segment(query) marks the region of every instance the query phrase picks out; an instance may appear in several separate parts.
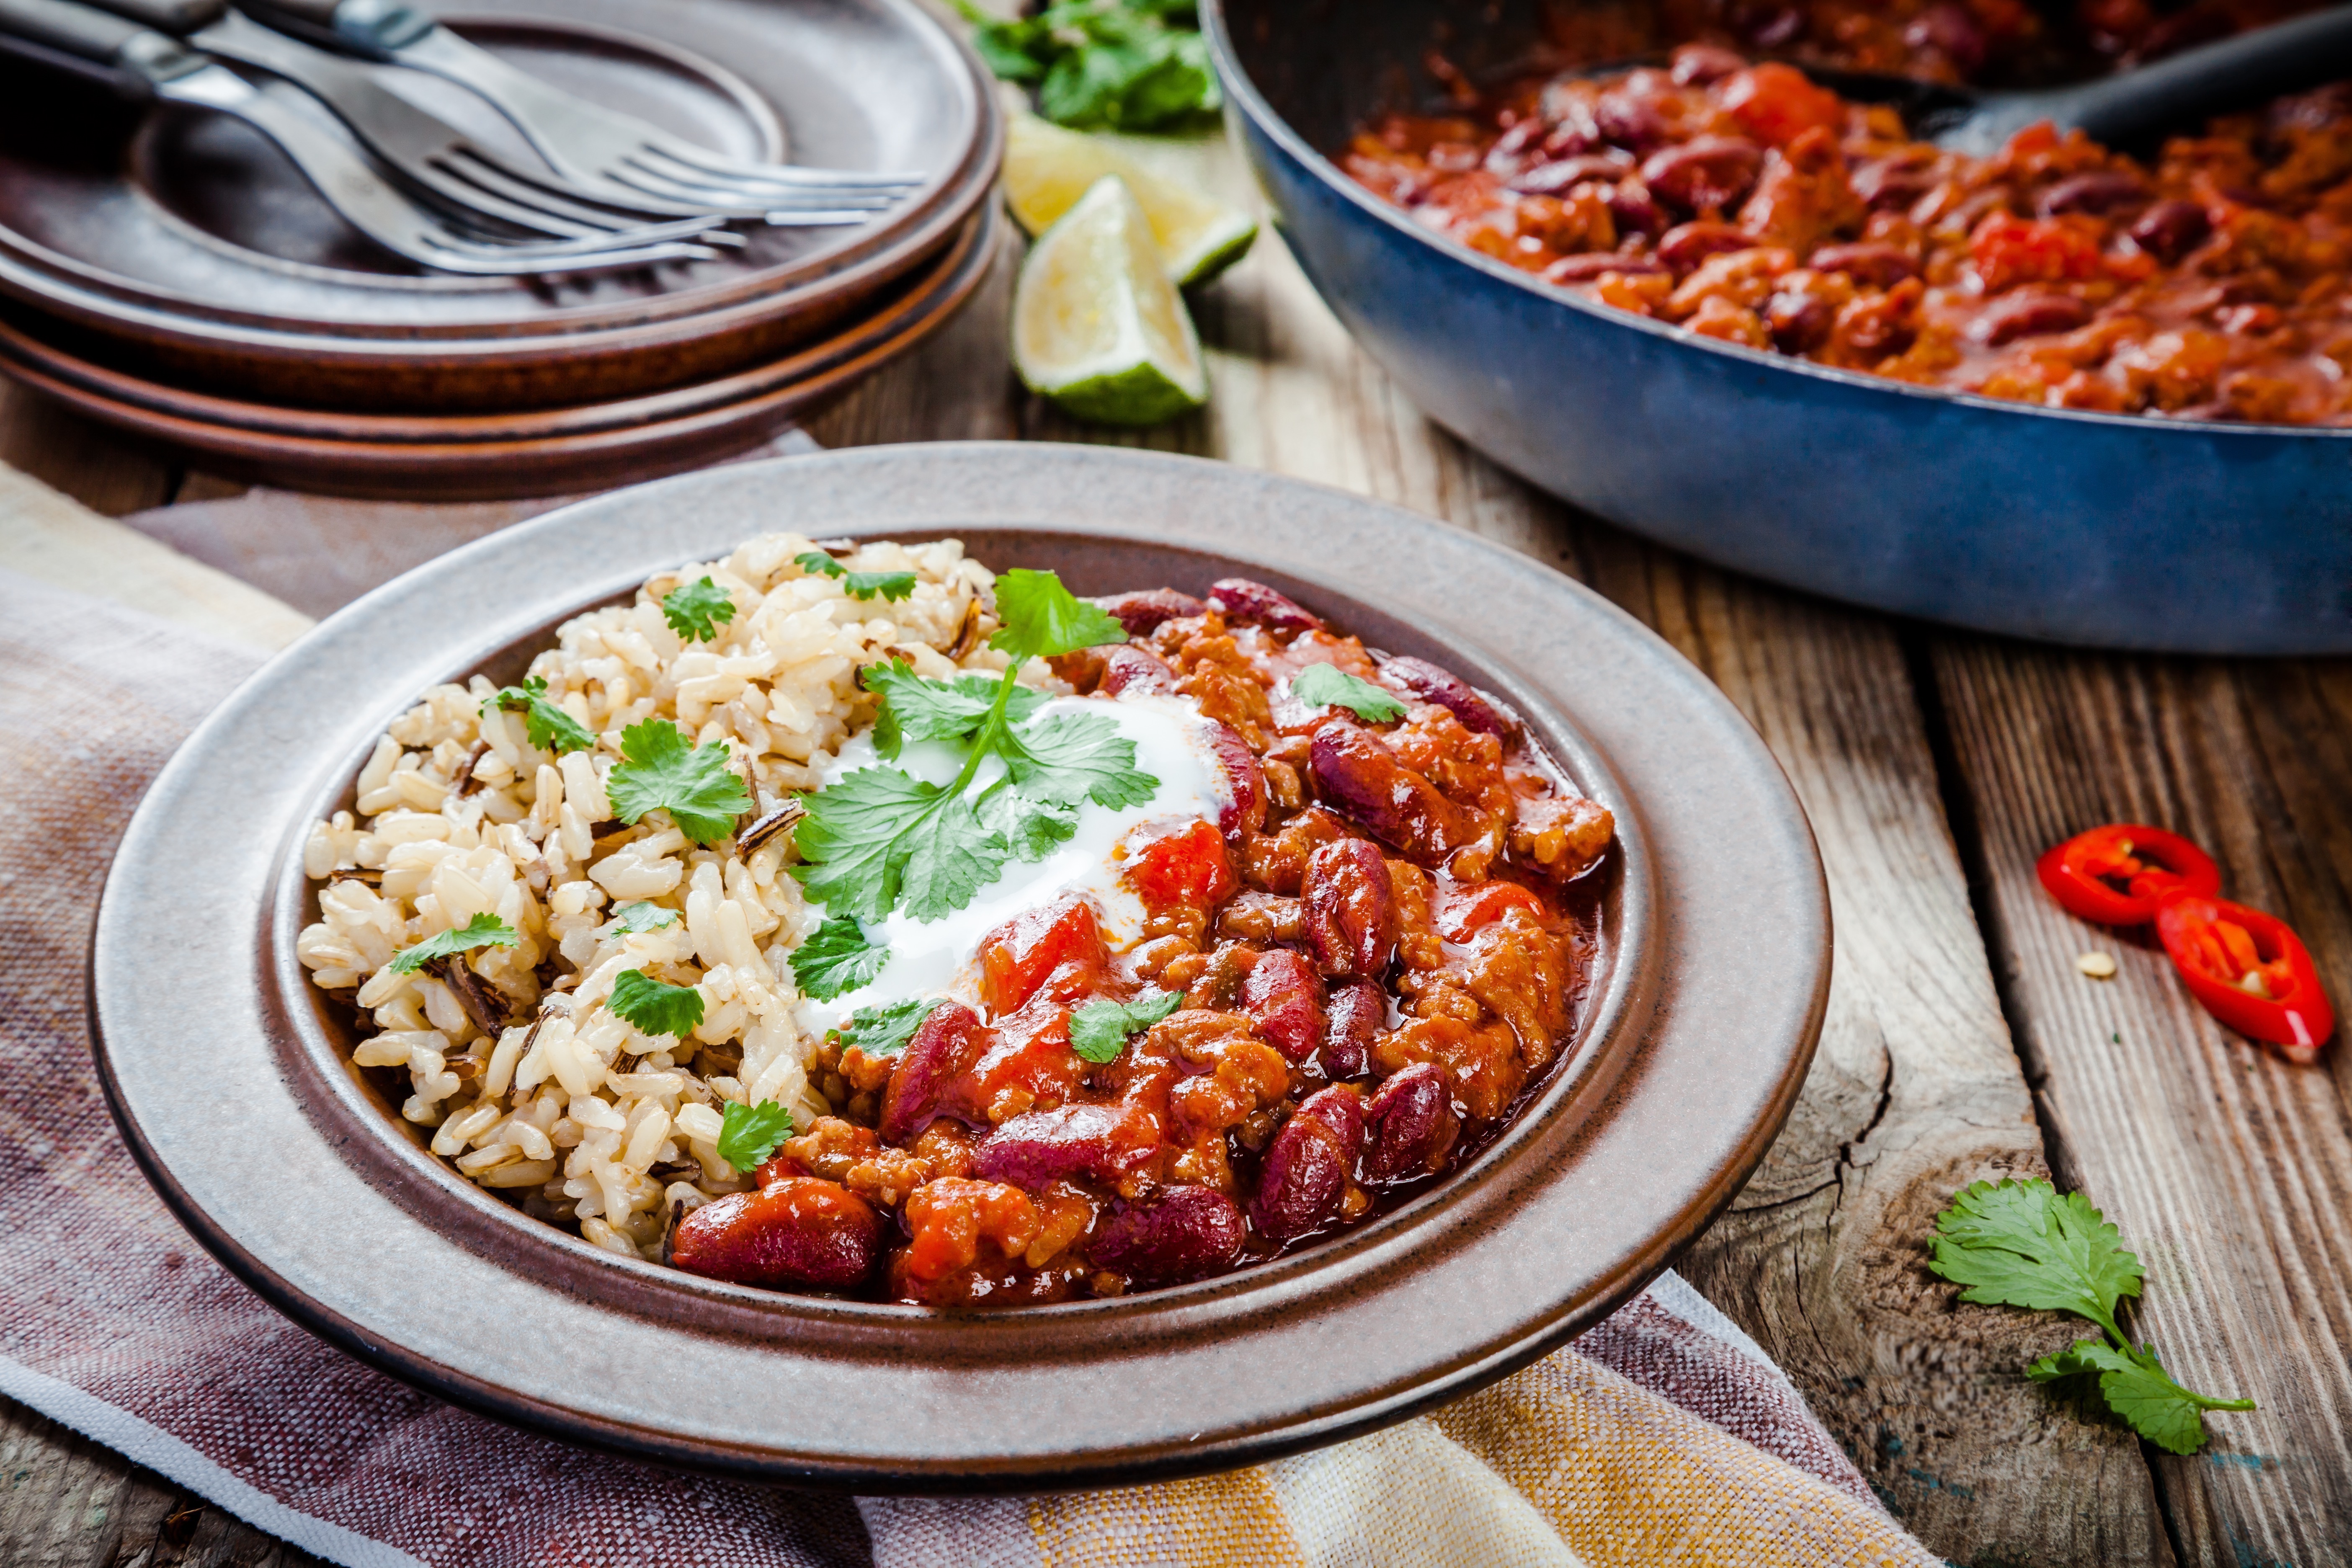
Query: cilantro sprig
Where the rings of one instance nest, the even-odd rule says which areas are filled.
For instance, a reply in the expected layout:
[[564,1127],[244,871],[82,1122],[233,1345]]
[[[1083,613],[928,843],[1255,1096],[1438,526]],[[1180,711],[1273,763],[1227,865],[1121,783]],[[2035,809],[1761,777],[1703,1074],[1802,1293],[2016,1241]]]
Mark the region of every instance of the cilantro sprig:
[[482,912],[470,918],[463,926],[443,931],[399,952],[388,963],[393,972],[404,974],[415,973],[427,963],[486,946],[514,946],[519,940],[518,932],[497,916]]
[[722,1111],[722,1130],[715,1144],[718,1155],[739,1172],[750,1173],[767,1161],[782,1142],[795,1133],[794,1121],[789,1109],[771,1100],[751,1104],[730,1100]]
[[503,688],[482,703],[485,712],[494,706],[503,710],[521,711],[525,716],[528,743],[536,748],[559,753],[589,749],[594,745],[594,735],[547,695],[548,686],[544,678],[530,677],[520,685]]
[[869,942],[861,922],[853,916],[829,917],[790,954],[790,964],[804,995],[819,1000],[830,1000],[871,984],[887,960],[888,945]]
[[736,819],[753,805],[748,789],[730,766],[727,747],[719,742],[694,747],[685,731],[667,720],[649,719],[626,728],[622,734],[623,762],[612,767],[605,779],[606,796],[619,820],[634,826],[650,810],[666,808],[679,829],[697,845],[709,846],[729,836]]
[[[877,751],[895,756],[908,738],[948,741],[968,748],[961,770],[950,784],[938,785],[893,767],[859,768],[811,796],[794,837],[801,862],[793,871],[831,914],[877,921],[901,909],[916,921],[932,921],[965,905],[1013,859],[1040,859],[1074,833],[1079,805],[1087,800],[1115,809],[1150,800],[1160,781],[1135,767],[1135,747],[1107,717],[1069,714],[1033,722],[1043,698],[1016,680],[1024,661],[1127,639],[1124,626],[1098,606],[1076,599],[1055,574],[1015,569],[997,579],[1000,629],[990,642],[1011,660],[993,686],[969,677],[953,681],[927,681],[898,663],[869,668],[866,680],[883,700],[876,727]],[[982,788],[972,788],[984,763],[1000,758],[1005,773]]]
[[2025,1375],[2042,1383],[2092,1375],[2109,1408],[2142,1436],[2174,1454],[2193,1454],[2206,1442],[2203,1411],[2255,1409],[2252,1400],[2215,1398],[2190,1391],[2171,1379],[2152,1345],[2134,1346],[2118,1326],[2116,1314],[2123,1298],[2139,1296],[2144,1274],[2138,1258],[2122,1244],[2120,1234],[2081,1193],[2060,1194],[2047,1180],[1979,1182],[1962,1191],[1937,1218],[1931,1270],[1964,1287],[1962,1300],[2072,1312],[2099,1326],[2105,1337],[2087,1339],[2033,1363]]
[[1407,707],[1395,694],[1327,663],[1317,663],[1299,671],[1289,682],[1290,694],[1302,703],[1318,707],[1337,706],[1347,708],[1367,721],[1382,722],[1403,718]]
[[675,924],[679,918],[677,912],[643,899],[618,906],[606,928],[607,935],[625,935],[644,932]]
[[681,586],[664,596],[660,602],[664,618],[673,632],[688,642],[717,640],[719,626],[731,622],[737,610],[730,592],[707,575],[696,583]]
[[1085,1060],[1100,1065],[1115,1061],[1129,1037],[1169,1016],[1181,1006],[1185,996],[1181,993],[1152,992],[1124,1004],[1105,1000],[1092,1001],[1073,1013],[1070,1025],[1071,1047]]
[[614,1014],[648,1036],[668,1036],[682,1038],[700,1024],[704,1016],[704,1001],[696,986],[675,986],[655,979],[636,968],[618,974],[606,1006]]
[[906,998],[898,1002],[858,1009],[836,1031],[843,1047],[856,1047],[867,1056],[892,1056],[903,1049],[924,1021],[942,1002],[938,998]]
[[1195,0],[1063,0],[1031,16],[1007,20],[988,15],[969,0],[955,0],[959,9],[975,26],[973,42],[982,58],[1001,79],[1037,86],[1039,110],[1045,118],[1073,127],[1147,131],[1176,128],[1219,110],[1223,98],[1197,23]]
[[877,597],[892,603],[910,596],[919,580],[916,573],[909,571],[881,573],[851,572],[828,553],[817,550],[800,553],[793,559],[804,571],[843,581],[845,590],[852,598],[869,600]]

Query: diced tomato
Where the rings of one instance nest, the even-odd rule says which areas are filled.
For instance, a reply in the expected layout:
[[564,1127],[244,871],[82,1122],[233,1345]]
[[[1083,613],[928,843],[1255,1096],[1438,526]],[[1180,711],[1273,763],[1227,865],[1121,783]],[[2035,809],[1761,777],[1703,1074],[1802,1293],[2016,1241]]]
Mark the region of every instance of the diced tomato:
[[1070,1010],[1042,994],[1026,1006],[998,1022],[983,1052],[968,1075],[949,1087],[948,1099],[969,1108],[980,1121],[992,1124],[1033,1109],[1049,1108],[1065,1102],[1076,1092],[1083,1065],[1070,1046]]
[[1488,881],[1473,886],[1450,888],[1442,898],[1436,916],[1437,930],[1447,942],[1465,942],[1475,931],[1501,919],[1507,910],[1519,908],[1541,921],[1547,914],[1540,900],[1528,889],[1507,881]]
[[1805,132],[1817,127],[1835,131],[1844,122],[1844,106],[1834,93],[1817,85],[1794,68],[1780,63],[1765,63],[1734,74],[1724,82],[1717,96],[1720,107],[1748,132],[1762,142],[1783,146]]
[[944,1177],[917,1188],[906,1203],[904,1213],[912,1237],[902,1261],[906,1271],[918,1283],[928,1283],[953,1271],[971,1267],[979,1258],[983,1241],[998,1258],[1011,1258],[1025,1250],[1037,1237],[1041,1218],[1029,1197],[1016,1188],[998,1183]]
[[1083,899],[1071,894],[1040,908],[1024,912],[984,937],[980,948],[985,999],[992,1015],[1003,1015],[1023,1007],[1057,971],[1070,964],[1087,976],[1098,972],[1107,960],[1093,907]]
[[2000,211],[1988,214],[1970,234],[1969,247],[1986,292],[1997,293],[2021,283],[2080,281],[2099,275],[2103,258],[2096,237],[2060,219],[2028,220]]
[[1154,913],[1181,906],[1203,910],[1230,897],[1238,887],[1223,836],[1214,825],[1197,820],[1173,831],[1162,833],[1133,847],[1123,878]]

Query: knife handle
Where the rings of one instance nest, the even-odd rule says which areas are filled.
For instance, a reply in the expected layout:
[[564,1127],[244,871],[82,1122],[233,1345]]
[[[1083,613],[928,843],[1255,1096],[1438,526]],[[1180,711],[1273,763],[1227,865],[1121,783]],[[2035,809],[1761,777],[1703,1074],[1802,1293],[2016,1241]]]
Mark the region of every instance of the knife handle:
[[181,39],[221,18],[228,10],[227,0],[92,0],[93,4],[141,26]]
[[425,36],[437,26],[434,18],[396,0],[256,0],[247,7],[257,19],[298,36],[378,58],[389,58],[394,51]]
[[67,0],[0,0],[0,33],[12,51],[108,85],[122,96],[138,101],[152,97],[157,86],[205,67],[206,61],[173,38],[107,12]]

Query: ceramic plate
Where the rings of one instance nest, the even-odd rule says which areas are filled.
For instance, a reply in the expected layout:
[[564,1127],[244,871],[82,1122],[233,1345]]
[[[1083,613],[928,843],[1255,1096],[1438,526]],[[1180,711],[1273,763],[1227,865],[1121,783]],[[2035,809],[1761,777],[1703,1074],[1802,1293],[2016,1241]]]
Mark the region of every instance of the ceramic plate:
[[[1073,446],[970,444],[877,448],[709,470],[564,508],[436,560],[358,601],[268,666],[207,720],[160,776],[124,837],[100,910],[93,951],[93,1015],[103,1076],[133,1151],[189,1228],[267,1299],[348,1352],[458,1403],[551,1434],[684,1467],[864,1490],[1029,1490],[1223,1468],[1345,1436],[1465,1392],[1540,1356],[1641,1289],[1732,1198],[1777,1133],[1810,1063],[1830,980],[1829,905],[1810,831],[1783,776],[1749,726],[1704,677],[1621,610],[1523,556],[1362,498],[1197,459]],[[1264,578],[1378,646],[1441,660],[1514,702],[1580,786],[1616,812],[1621,844],[1603,900],[1601,954],[1570,1058],[1510,1131],[1450,1182],[1370,1225],[1274,1264],[1172,1290],[989,1315],[803,1298],[720,1284],[613,1256],[524,1217],[431,1161],[345,1063],[349,1035],[291,952],[313,906],[299,862],[308,821],[343,802],[377,731],[428,685],[480,669],[508,679],[569,614],[629,594],[643,577],[770,530],[919,539],[954,535],[992,566],[1053,566],[1082,594],[1165,584],[1195,591],[1233,572]]]

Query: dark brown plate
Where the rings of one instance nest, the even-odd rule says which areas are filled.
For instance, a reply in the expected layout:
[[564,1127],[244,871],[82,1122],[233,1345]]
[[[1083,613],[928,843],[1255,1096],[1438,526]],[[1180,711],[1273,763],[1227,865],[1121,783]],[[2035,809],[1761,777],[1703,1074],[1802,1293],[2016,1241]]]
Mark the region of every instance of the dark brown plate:
[[[933,177],[904,205],[861,228],[751,229],[744,251],[723,259],[584,279],[474,279],[408,270],[346,230],[270,144],[236,122],[179,110],[131,118],[89,89],[16,62],[0,62],[0,290],[83,331],[112,338],[152,373],[288,403],[364,408],[494,408],[584,401],[676,384],[750,363],[820,333],[947,246],[986,196],[1002,144],[1002,114],[970,52],[910,0],[723,0],[650,9],[618,0],[472,0],[464,30],[542,75],[730,152],[764,156],[787,133],[800,161],[849,168],[916,168]],[[467,94],[434,94],[435,108],[486,142],[512,143],[514,134]]]
[[[1788,783],[1738,711],[1664,642],[1593,594],[1520,555],[1362,498],[1200,459],[1078,446],[967,444],[877,448],[716,469],[562,509],[430,563],[339,613],[234,694],[168,764],[128,827],[102,899],[92,953],[93,1016],[103,1077],[132,1150],[189,1228],[269,1300],[352,1353],[454,1400],[559,1436],[681,1466],[825,1486],[934,1491],[1034,1489],[1221,1468],[1337,1439],[1470,1390],[1545,1352],[1637,1291],[1730,1200],[1779,1131],[1811,1058],[1830,979],[1829,905],[1811,837]],[[299,851],[308,820],[343,799],[377,732],[429,684],[481,668],[506,677],[570,614],[625,594],[650,571],[714,555],[761,529],[913,539],[954,535],[992,565],[1054,567],[1083,593],[1162,584],[1195,590],[1233,571],[1264,578],[1383,647],[1441,659],[1513,701],[1579,784],[1617,812],[1622,850],[1602,905],[1603,952],[1573,1054],[1517,1124],[1452,1182],[1328,1244],[1222,1279],[1130,1298],[972,1315],[761,1292],[616,1258],[517,1213],[423,1154],[344,1064],[341,1027],[291,952],[311,904]]]

